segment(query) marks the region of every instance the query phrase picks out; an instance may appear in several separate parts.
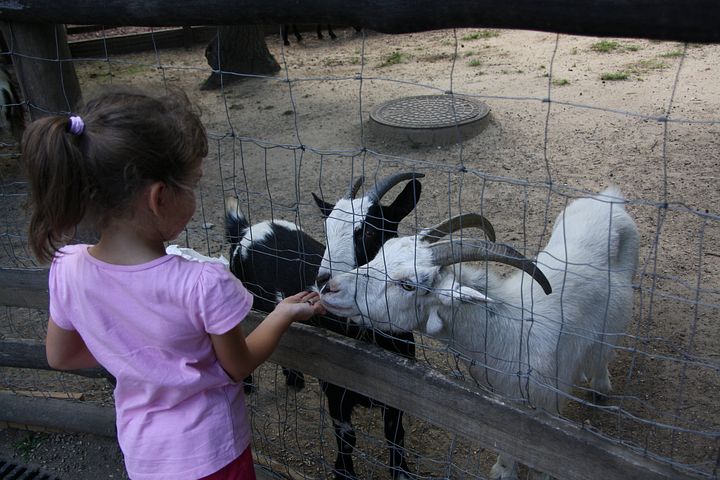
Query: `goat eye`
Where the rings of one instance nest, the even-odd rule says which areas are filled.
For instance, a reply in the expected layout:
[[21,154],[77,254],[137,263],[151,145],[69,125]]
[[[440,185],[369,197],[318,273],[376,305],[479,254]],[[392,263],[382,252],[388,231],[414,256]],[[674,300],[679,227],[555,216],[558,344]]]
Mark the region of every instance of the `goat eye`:
[[400,285],[404,290],[409,291],[414,291],[416,290],[416,286],[409,283],[403,282],[401,282]]
[[365,232],[365,236],[371,238],[372,238],[376,236],[376,234],[375,230],[370,229],[366,229]]

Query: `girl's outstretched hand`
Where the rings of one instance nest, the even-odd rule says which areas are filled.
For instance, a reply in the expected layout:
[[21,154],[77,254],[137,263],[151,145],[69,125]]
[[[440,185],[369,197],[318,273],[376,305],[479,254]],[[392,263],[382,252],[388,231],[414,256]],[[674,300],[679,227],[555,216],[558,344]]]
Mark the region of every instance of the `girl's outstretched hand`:
[[290,316],[293,321],[303,321],[308,319],[315,315],[321,315],[327,313],[324,307],[319,301],[319,294],[316,292],[309,292],[305,291],[285,298],[276,306],[275,311]]

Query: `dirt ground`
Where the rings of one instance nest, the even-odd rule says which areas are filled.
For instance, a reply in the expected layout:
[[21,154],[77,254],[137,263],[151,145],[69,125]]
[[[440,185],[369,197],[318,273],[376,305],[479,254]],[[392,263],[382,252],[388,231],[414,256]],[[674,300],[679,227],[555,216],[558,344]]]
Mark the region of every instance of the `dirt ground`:
[[[191,50],[166,50],[75,62],[84,92],[109,83],[184,88],[200,106],[211,140],[198,212],[181,242],[212,256],[227,253],[223,233],[223,196],[236,194],[252,222],[274,217],[297,222],[315,237],[322,239],[322,221],[309,193],[316,192],[332,202],[344,193],[353,175],[365,174],[368,183],[396,171],[424,172],[422,196],[415,213],[405,220],[400,231],[410,233],[462,211],[480,211],[493,222],[499,239],[533,256],[547,239],[553,219],[571,197],[596,192],[614,183],[624,192],[641,233],[640,270],[637,277],[636,306],[622,349],[611,367],[616,394],[608,401],[626,414],[572,404],[564,414],[568,421],[594,426],[607,437],[704,477],[717,476],[720,430],[720,329],[717,321],[720,304],[720,231],[718,173],[720,169],[720,47],[629,39],[603,39],[521,31],[463,29],[392,36],[369,32],[365,38],[351,29],[338,29],[337,41],[315,39],[309,32],[302,43],[283,47],[278,36],[267,37],[270,49],[283,68],[275,77],[245,79],[213,92],[198,89],[208,72],[201,45]],[[284,388],[276,366],[268,365],[261,370],[259,392],[251,397],[257,450],[311,479],[328,477],[335,452],[330,423],[316,381],[299,394]],[[370,111],[383,102],[406,96],[440,94],[449,91],[484,102],[491,108],[490,121],[483,132],[458,144],[428,146],[379,136],[368,121]],[[0,433],[0,456],[14,455],[76,479],[123,478],[120,454],[112,441],[68,434],[34,434],[4,429]],[[420,478],[484,478],[493,456],[485,447],[449,435],[417,419],[407,417],[409,463]],[[362,478],[387,478],[381,426],[377,412],[360,411],[357,416],[360,454],[356,455]],[[452,374],[463,375],[441,346],[421,336],[420,359]],[[8,219],[16,217],[23,188],[12,182],[18,171],[13,160],[4,160],[3,191],[18,191],[3,207]],[[13,266],[30,262],[17,240],[9,240],[5,257]],[[0,332],[7,338],[19,336],[27,326],[6,316],[0,323]],[[41,337],[43,328],[35,325],[29,335]],[[29,375],[26,383],[45,383]]]

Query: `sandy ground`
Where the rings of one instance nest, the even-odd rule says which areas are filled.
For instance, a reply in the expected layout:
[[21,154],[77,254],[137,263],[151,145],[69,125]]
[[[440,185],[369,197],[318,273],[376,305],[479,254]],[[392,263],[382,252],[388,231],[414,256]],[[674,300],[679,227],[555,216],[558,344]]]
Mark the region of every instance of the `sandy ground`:
[[[268,37],[269,46],[284,69],[275,77],[246,79],[213,93],[198,90],[208,73],[201,45],[191,51],[171,50],[75,62],[84,90],[107,83],[182,87],[200,106],[212,140],[202,187],[202,205],[182,241],[208,255],[226,254],[223,234],[223,195],[236,194],[253,222],[273,217],[297,222],[319,239],[323,225],[310,196],[312,190],[332,202],[345,192],[352,175],[365,174],[369,181],[401,170],[425,173],[419,208],[400,227],[406,234],[462,211],[479,211],[491,219],[500,239],[533,256],[547,238],[552,221],[569,198],[617,184],[631,202],[628,208],[641,229],[641,267],[637,279],[636,306],[623,350],[611,367],[616,394],[609,402],[630,412],[623,417],[572,404],[564,414],[572,421],[593,425],[615,441],[631,444],[665,460],[709,477],[717,467],[720,400],[718,305],[720,301],[719,167],[720,47],[624,39],[600,39],[521,31],[456,30],[392,36],[369,33],[364,40],[351,29],[342,29],[336,42],[306,36],[304,43],[283,47],[278,37]],[[260,392],[252,398],[256,446],[311,478],[327,476],[334,454],[331,427],[316,382],[297,395],[276,384],[277,368],[269,365],[262,370]],[[485,131],[458,144],[428,146],[391,140],[375,133],[368,121],[369,112],[380,103],[405,96],[439,94],[449,91],[485,102],[492,111]],[[83,436],[33,434],[0,430],[0,455],[14,455],[80,479],[123,477],[115,444]],[[492,457],[482,446],[452,437],[417,419],[407,418],[409,462],[421,477],[483,478]],[[357,414],[362,478],[385,478],[382,431],[376,411]],[[433,342],[422,338],[421,359],[449,372],[455,363]],[[14,243],[7,262],[28,263],[27,255]],[[18,336],[18,324],[7,319],[2,326],[7,337]],[[13,161],[5,161],[4,185],[17,173]],[[89,446],[108,445],[99,459]],[[20,207],[12,202],[5,207],[9,219]],[[90,470],[90,465],[106,464],[108,470]]]

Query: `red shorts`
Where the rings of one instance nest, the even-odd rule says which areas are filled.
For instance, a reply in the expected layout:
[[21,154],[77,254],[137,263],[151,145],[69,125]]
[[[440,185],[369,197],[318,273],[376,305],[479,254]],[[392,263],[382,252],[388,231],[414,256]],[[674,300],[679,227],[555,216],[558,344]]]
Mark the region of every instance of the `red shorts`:
[[221,469],[207,476],[201,478],[200,480],[256,480],[253,460],[250,446],[248,446],[242,454],[230,463]]

